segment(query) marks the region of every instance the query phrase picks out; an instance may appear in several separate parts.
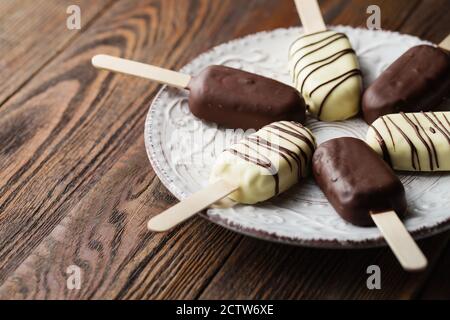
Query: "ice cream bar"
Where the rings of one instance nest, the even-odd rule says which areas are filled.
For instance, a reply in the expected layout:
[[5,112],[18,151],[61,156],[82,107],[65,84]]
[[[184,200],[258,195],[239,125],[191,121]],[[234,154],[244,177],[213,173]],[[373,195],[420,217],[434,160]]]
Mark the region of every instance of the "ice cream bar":
[[218,158],[211,172],[210,179],[211,184],[219,180],[224,180],[239,185],[239,189],[227,196],[238,203],[252,204],[266,200],[285,191],[309,173],[311,158],[315,148],[315,140],[310,131],[299,123],[286,121],[272,123],[264,127],[255,133],[250,135],[238,143],[225,150]]
[[294,86],[299,90],[305,100],[307,111],[319,119],[326,121],[335,121],[347,119],[359,113],[362,87],[361,73],[356,55],[346,35],[326,28],[320,9],[316,0],[297,0],[295,1],[304,29],[305,33],[293,42],[289,49],[289,67]]
[[364,141],[349,137],[331,139],[319,145],[313,156],[313,173],[317,183],[331,204],[341,217],[351,223],[360,226],[372,226],[374,223],[371,217],[371,213],[375,214],[393,210],[400,216],[404,215],[407,207],[404,187],[392,170]]
[[209,186],[185,199],[176,205],[148,221],[148,229],[154,231],[166,231],[211,205],[216,204],[225,198],[232,203],[254,204],[271,198],[286,190],[308,174],[310,168],[312,155],[316,146],[315,139],[309,130],[298,123],[290,121],[279,121],[266,126],[223,151],[216,161],[211,172]]
[[332,30],[300,36],[291,46],[289,53],[289,64],[293,83],[304,98],[308,111],[320,120],[331,121],[344,120],[353,116],[359,112],[360,100],[362,87],[361,74],[356,56],[346,35]]
[[450,170],[450,112],[423,112],[419,113],[403,113],[386,115],[379,118],[371,125],[368,131],[366,140],[369,145],[389,164],[395,169],[409,171],[446,171]]
[[191,112],[196,116],[207,121],[215,122],[229,128],[258,129],[275,121],[290,120],[304,123],[305,117],[305,108],[303,100],[295,89],[277,81],[254,74],[229,67],[213,65],[206,68],[199,74],[191,79],[188,85],[189,93],[189,104]]
[[450,56],[447,52],[440,48],[427,45],[420,45],[411,48],[386,69],[369,87],[363,95],[362,108],[365,121],[370,124],[383,115],[401,112],[415,112],[432,110],[440,104],[445,98],[450,96]]
[[189,75],[133,61],[106,55],[97,55],[92,60],[93,65],[100,68],[146,78],[172,86],[189,90],[189,106],[192,113],[200,119],[213,122],[228,128],[257,129],[276,121],[285,120],[304,122],[305,118],[305,108],[304,101],[295,88],[271,79],[251,73],[223,66],[209,66],[194,78]]
[[399,218],[406,213],[407,205],[404,188],[401,182],[390,167],[363,141],[355,138],[345,137],[329,140],[319,145],[313,156],[312,163],[314,178],[333,207],[342,218],[355,225],[363,227],[376,225],[404,269],[410,271],[423,270],[427,265],[427,260]]

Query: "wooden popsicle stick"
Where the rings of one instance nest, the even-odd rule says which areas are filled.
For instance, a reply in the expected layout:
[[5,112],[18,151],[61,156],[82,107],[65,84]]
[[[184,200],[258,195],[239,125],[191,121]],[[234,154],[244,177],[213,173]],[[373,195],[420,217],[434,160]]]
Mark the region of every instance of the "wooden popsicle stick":
[[308,34],[327,30],[325,23],[323,19],[319,5],[317,0],[294,0],[298,12],[303,26],[305,34]]
[[92,64],[97,68],[126,74],[149,79],[164,84],[184,89],[188,86],[191,76],[189,75],[158,67],[130,60],[108,55],[101,54],[93,57],[92,60]]
[[375,213],[371,213],[371,217],[379,229],[383,236],[404,269],[408,271],[419,271],[425,269],[427,265],[427,260],[426,258],[409,233],[406,229],[402,222],[394,211],[387,211],[389,212]]
[[439,48],[440,47],[448,51],[450,51],[450,34],[439,44]]
[[150,231],[160,232],[167,231],[218,201],[225,197],[240,187],[222,180],[220,180],[215,183],[200,191],[195,193],[167,210],[149,220],[147,226]]

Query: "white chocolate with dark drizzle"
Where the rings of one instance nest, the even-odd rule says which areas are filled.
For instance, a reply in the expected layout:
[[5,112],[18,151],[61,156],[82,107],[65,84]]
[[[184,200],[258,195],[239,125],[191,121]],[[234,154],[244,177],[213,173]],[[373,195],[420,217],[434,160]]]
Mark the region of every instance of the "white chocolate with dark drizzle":
[[407,113],[391,114],[383,116],[377,119],[370,127],[367,134],[366,142],[390,164],[395,169],[409,171],[450,171],[450,112],[422,112],[420,113]]
[[210,176],[210,184],[222,179],[241,186],[238,190],[229,195],[229,198],[239,203],[252,204],[266,200],[288,189],[309,173],[312,155],[316,146],[315,140],[311,132],[299,123],[287,121],[279,121],[266,126],[225,150],[217,159]]
[[348,39],[345,34],[329,30],[325,31],[304,35],[293,42],[289,49],[289,67],[294,85],[300,92],[304,98],[308,111],[320,120],[329,121],[345,120],[354,116],[359,112],[362,86],[361,73],[356,55]]

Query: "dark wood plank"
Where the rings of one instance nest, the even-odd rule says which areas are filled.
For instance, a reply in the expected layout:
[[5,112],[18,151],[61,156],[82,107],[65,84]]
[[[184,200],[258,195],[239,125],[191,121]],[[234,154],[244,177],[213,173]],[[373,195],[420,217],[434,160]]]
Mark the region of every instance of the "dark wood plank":
[[[407,274],[399,266],[391,252],[387,248],[361,251],[342,251],[289,248],[283,246],[268,244],[245,238],[211,283],[199,297],[203,299],[224,299],[228,298],[251,299],[282,299],[323,298],[334,299],[343,298],[360,299],[384,298],[405,299],[418,297],[421,289],[433,271],[450,238],[450,234],[446,233],[421,242],[423,248],[430,261],[430,266],[426,272],[418,274]],[[335,2],[336,8],[329,2],[324,2],[322,8],[329,7],[324,16],[332,19],[332,24],[340,24],[358,26],[365,26],[366,9],[369,4],[377,4],[381,7],[383,29],[396,30],[403,32],[409,31],[430,40],[438,41],[450,31],[444,15],[440,14],[433,16],[436,7],[447,8],[446,12],[450,11],[450,2],[433,0],[433,4],[414,1],[359,1]],[[382,290],[368,290],[366,284],[366,268],[373,264],[379,265],[382,273]],[[433,17],[434,24],[441,27],[430,29],[430,24],[420,24],[419,14],[429,18]]]
[[355,27],[359,27],[366,28],[367,20],[369,16],[366,12],[368,5],[379,5],[381,12],[381,27],[385,30],[392,30],[397,31],[404,23],[407,18],[415,9],[420,0],[401,0],[397,1],[385,0],[376,0],[372,1],[364,0],[352,0],[330,1],[325,0],[320,2],[326,23],[332,25],[349,25]]
[[416,7],[402,27],[401,32],[414,35],[423,39],[438,43],[442,41],[450,32],[449,18],[450,6],[450,2],[445,0],[431,0],[427,1],[420,1]]
[[[166,234],[149,233],[146,229],[146,222],[150,217],[171,205],[175,201],[162,186],[149,166],[143,143],[144,138],[140,137],[134,147],[127,152],[100,181],[93,190],[76,205],[34,252],[24,262],[0,289],[0,299],[36,299],[149,298],[195,298],[235,246],[237,235],[207,223],[199,217],[190,221],[182,227]],[[71,265],[82,267],[81,290],[67,290],[66,282],[68,277],[66,270]]]
[[[99,0],[95,1],[85,0],[23,0],[21,1],[0,1],[0,106],[47,63],[59,53],[82,32],[83,32],[96,17],[106,10],[113,0]],[[82,30],[68,30],[66,26],[67,15],[66,10],[69,5],[77,5],[81,8]]]
[[[422,241],[419,244],[429,257],[431,266],[427,272],[414,274],[404,272],[388,248],[360,250],[328,250],[299,248],[274,244],[246,238],[242,240],[240,244],[214,279],[201,295],[201,299],[404,299],[415,297],[418,287],[429,275],[435,264],[437,256],[429,253],[442,250],[449,238],[449,234],[445,234]],[[371,265],[379,265],[381,272],[381,290],[369,290],[366,283],[368,276],[367,267]]]
[[[0,283],[18,266],[39,243],[59,223],[70,208],[85,195],[88,191],[142,133],[143,122],[149,102],[157,86],[146,81],[118,76],[105,72],[99,72],[91,66],[90,59],[95,53],[102,52],[145,60],[151,56],[156,64],[175,63],[190,45],[184,30],[190,25],[193,31],[200,26],[185,18],[183,27],[163,33],[175,25],[167,23],[167,28],[159,29],[160,20],[173,21],[175,2],[141,1],[137,6],[135,2],[119,1],[60,56],[45,68],[18,94],[11,98],[0,110],[0,141],[4,142],[0,157],[1,170],[0,177],[0,238],[5,240],[0,249]],[[166,53],[178,43],[177,50],[173,50],[171,55]]]

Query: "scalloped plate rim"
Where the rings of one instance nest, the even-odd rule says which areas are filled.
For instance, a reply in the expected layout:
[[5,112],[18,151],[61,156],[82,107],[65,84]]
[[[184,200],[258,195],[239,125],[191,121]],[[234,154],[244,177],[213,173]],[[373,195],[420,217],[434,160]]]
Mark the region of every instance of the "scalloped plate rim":
[[[199,214],[201,217],[226,229],[255,239],[290,245],[323,249],[364,249],[382,247],[388,246],[381,235],[376,238],[370,238],[363,240],[335,240],[316,238],[307,238],[303,239],[285,236],[280,236],[275,234],[237,225],[217,216],[210,216],[204,211]],[[168,86],[164,84],[157,93],[151,103],[145,120],[144,137],[145,149],[151,165],[163,185],[179,200],[184,199],[187,195],[184,191],[180,190],[176,185],[170,182],[170,179],[156,157],[152,152],[153,146],[151,139],[150,128],[153,126],[152,115],[154,111],[153,106],[161,99],[161,95],[167,90]],[[294,29],[301,31],[302,27],[279,28],[272,30],[259,32],[251,34],[222,43],[198,55],[179,70],[181,72],[195,61],[224,46],[250,38],[266,35],[271,33],[287,31]],[[415,240],[419,240],[425,238],[450,230],[450,216],[448,219],[437,223],[435,225],[418,228],[410,232]],[[396,31],[382,30],[383,33],[392,34],[418,39],[423,42],[432,43],[411,35],[401,33]],[[363,28],[338,25],[330,27],[338,27],[351,28],[357,30],[379,32]]]

